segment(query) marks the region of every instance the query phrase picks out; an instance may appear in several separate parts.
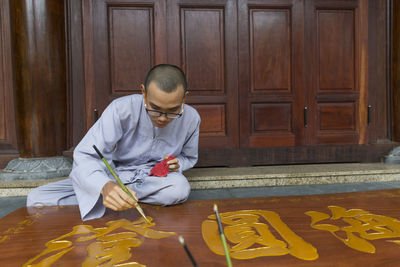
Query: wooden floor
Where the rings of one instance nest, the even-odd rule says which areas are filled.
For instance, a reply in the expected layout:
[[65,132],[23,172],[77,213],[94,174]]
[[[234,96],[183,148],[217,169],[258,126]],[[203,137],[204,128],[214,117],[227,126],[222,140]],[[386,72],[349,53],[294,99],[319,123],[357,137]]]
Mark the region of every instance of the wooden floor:
[[190,260],[178,240],[178,235],[182,235],[199,266],[227,266],[218,234],[218,230],[213,211],[214,201],[218,206],[231,254],[233,266],[395,266],[400,264],[400,190],[391,190],[336,194],[301,196],[211,200],[193,200],[177,206],[163,207],[142,204],[143,211],[154,220],[152,224],[145,224],[136,210],[131,210],[118,213],[110,211],[103,218],[85,222],[81,221],[77,206],[34,208],[22,208],[5,217],[0,220],[0,261],[2,266],[34,266],[39,263],[43,266],[94,266],[102,263],[115,264],[123,266],[192,266]]

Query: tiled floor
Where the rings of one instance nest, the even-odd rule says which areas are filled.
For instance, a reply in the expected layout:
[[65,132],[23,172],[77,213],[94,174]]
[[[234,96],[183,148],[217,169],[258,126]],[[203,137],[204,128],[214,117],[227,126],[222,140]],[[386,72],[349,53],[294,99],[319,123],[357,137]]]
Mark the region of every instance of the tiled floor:
[[[391,189],[400,188],[400,181],[396,182],[384,182],[362,183],[333,184],[315,185],[286,186],[268,187],[233,188],[225,189],[192,190],[189,199],[195,200],[196,199],[210,199],[233,198],[262,197],[263,196],[279,196],[300,195],[323,194],[338,193],[362,191]],[[19,208],[25,206],[26,200],[25,195],[20,197],[0,197],[0,218],[1,218]]]

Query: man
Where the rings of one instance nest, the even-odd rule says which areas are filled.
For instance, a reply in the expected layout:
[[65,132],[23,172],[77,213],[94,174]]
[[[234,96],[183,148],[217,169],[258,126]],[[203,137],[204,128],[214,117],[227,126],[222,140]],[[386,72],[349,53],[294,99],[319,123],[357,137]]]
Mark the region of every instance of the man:
[[[115,100],[105,109],[101,117],[91,128],[75,149],[73,168],[68,179],[63,180],[36,188],[28,195],[27,206],[44,205],[79,205],[82,220],[86,220],[103,217],[106,207],[118,211],[135,207],[136,201],[131,198],[120,188],[94,150],[93,145],[97,146],[107,160],[115,170],[122,181],[140,202],[161,205],[172,205],[186,201],[190,191],[189,183],[181,172],[194,166],[197,161],[200,118],[196,110],[185,104],[186,90],[186,79],[183,71],[174,65],[162,64],[152,68],[147,75],[145,83],[141,85],[142,95],[131,95],[122,97]],[[148,176],[151,168],[165,156],[174,155],[175,159],[168,161],[169,174],[165,177]]]

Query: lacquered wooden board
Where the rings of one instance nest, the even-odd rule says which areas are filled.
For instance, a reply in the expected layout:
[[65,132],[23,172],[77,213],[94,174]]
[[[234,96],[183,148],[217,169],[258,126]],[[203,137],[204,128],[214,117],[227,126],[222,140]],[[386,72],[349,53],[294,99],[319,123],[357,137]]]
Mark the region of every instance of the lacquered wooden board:
[[[213,222],[208,216],[213,214],[213,204],[216,203],[222,218],[229,212],[239,212],[247,210],[257,210],[258,214],[265,211],[268,216],[260,219],[258,225],[268,229],[275,239],[288,244],[284,253],[274,256],[274,251],[267,246],[256,243],[246,249],[256,248],[272,255],[258,257],[251,259],[232,259],[233,266],[391,266],[400,264],[400,195],[400,190],[385,190],[338,194],[300,196],[210,200],[193,200],[177,206],[163,207],[142,204],[143,211],[153,219],[155,224],[148,228],[158,232],[175,232],[176,234],[158,239],[149,238],[137,232],[135,239],[140,245],[126,248],[124,252],[130,254],[130,258],[118,264],[136,262],[146,266],[193,266],[178,240],[178,236],[182,235],[199,266],[227,266],[225,256],[214,253],[206,243],[202,233],[202,225],[204,221]],[[46,243],[72,232],[74,226],[85,225],[87,229],[98,229],[110,226],[110,222],[126,219],[125,223],[129,224],[139,220],[140,216],[136,210],[117,212],[108,211],[103,218],[84,222],[81,221],[78,206],[22,208],[8,215],[0,220],[0,266],[22,266],[46,250]],[[58,252],[66,252],[56,260],[52,266],[80,266],[88,257],[87,249],[92,242],[106,242],[98,239],[92,239],[85,241],[78,241],[79,236],[75,235],[67,238],[71,243],[64,243],[69,250],[58,248]],[[356,242],[356,248],[352,248],[344,240],[349,237],[345,231],[332,232],[317,228],[335,225],[344,229],[349,229],[351,223],[361,218],[353,215],[360,211],[347,211],[351,209],[362,209],[363,218],[370,218],[369,222],[362,222],[365,232],[363,236],[353,229],[353,240],[363,241],[372,252],[361,251]],[[310,253],[315,259],[301,259],[294,251],[301,254],[306,246],[294,248],[279,232],[284,225],[308,246],[316,249]],[[304,213],[311,211],[323,213],[330,216],[311,225],[311,216]],[[341,218],[332,218],[332,206],[347,212],[349,223]],[[245,233],[249,238],[264,236],[254,228]],[[230,249],[236,244],[227,235]],[[39,260],[45,259],[54,254],[45,254]],[[118,256],[121,251],[116,250],[112,256]],[[127,232],[126,228],[114,231]],[[270,216],[275,215],[275,224]],[[225,231],[228,225],[224,223]],[[372,222],[375,226],[369,227]],[[281,222],[276,225],[276,220]],[[242,241],[246,241],[244,236]]]

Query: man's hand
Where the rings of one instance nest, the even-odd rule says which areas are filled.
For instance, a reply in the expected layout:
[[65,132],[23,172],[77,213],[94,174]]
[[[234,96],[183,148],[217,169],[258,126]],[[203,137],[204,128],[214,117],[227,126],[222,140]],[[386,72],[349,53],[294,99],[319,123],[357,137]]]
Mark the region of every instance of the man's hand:
[[[116,211],[120,211],[136,207],[137,203],[138,202],[133,199],[125,192],[123,190],[117,183],[110,181],[104,185],[104,186],[101,192],[101,193],[103,197],[103,205],[106,207]],[[127,188],[136,199],[136,192],[135,192],[131,189],[128,186]]]
[[172,172],[178,172],[180,167],[178,158],[175,158],[167,162],[169,171]]

